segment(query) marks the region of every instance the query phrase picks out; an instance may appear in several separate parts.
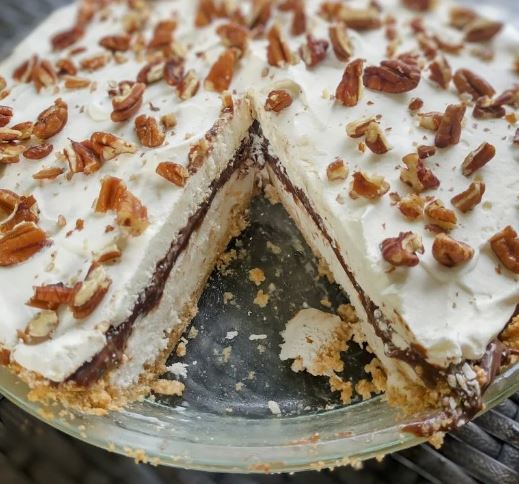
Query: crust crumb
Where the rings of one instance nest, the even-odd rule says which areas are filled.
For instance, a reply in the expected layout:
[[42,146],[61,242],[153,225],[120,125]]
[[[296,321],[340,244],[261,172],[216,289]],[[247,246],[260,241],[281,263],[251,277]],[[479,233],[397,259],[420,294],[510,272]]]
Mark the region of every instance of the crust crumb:
[[266,277],[263,270],[259,268],[254,268],[249,271],[249,280],[255,284],[256,286],[260,286],[266,279]]
[[269,300],[269,295],[265,293],[260,289],[257,294],[254,300],[253,303],[261,308],[265,308],[268,304]]
[[172,396],[182,396],[185,386],[182,382],[171,380],[160,379],[153,383],[151,388],[153,392],[161,395]]
[[266,199],[273,205],[279,204],[280,202],[280,198],[278,193],[276,189],[272,184],[269,183],[265,185],[264,190],[264,194]]
[[339,376],[333,375],[329,380],[331,390],[336,392],[340,392],[341,402],[345,405],[350,405],[353,393],[353,386],[351,382],[347,382],[343,381]]

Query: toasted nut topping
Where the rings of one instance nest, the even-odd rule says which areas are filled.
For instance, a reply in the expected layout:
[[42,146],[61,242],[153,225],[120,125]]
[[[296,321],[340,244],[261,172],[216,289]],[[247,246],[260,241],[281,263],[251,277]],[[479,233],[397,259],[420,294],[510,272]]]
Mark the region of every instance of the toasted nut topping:
[[404,157],[403,161],[406,167],[401,169],[400,180],[410,186],[416,193],[420,193],[426,190],[437,188],[441,183],[431,170],[425,166],[424,160],[419,158],[418,154],[413,153]]
[[36,54],[32,56],[15,69],[12,75],[13,79],[19,82],[23,83],[27,83],[31,82],[32,78],[32,74],[35,66],[39,63],[39,58]]
[[58,76],[54,68],[50,62],[46,60],[41,60],[33,67],[32,76],[32,80],[34,84],[37,91],[39,92],[43,89],[55,85],[58,81]]
[[365,136],[367,132],[369,126],[372,122],[376,122],[376,117],[366,117],[368,118],[363,118],[359,120],[348,123],[346,127],[346,131],[348,136],[352,138],[359,138]]
[[137,113],[142,105],[145,86],[143,83],[135,83],[132,87],[126,85],[122,87],[122,92],[120,96],[115,96],[112,100],[113,111],[111,115],[112,122],[123,122],[129,119]]
[[265,111],[272,111],[277,113],[282,111],[287,108],[293,103],[293,99],[290,93],[286,90],[272,90],[268,95],[265,105]]
[[484,142],[474,151],[470,153],[465,159],[462,165],[462,171],[464,175],[468,177],[481,168],[494,158],[496,151],[494,146],[486,142]]
[[422,217],[424,212],[425,203],[424,199],[420,196],[413,193],[405,197],[398,202],[398,207],[401,213],[407,218],[411,220],[415,220]]
[[391,148],[387,139],[380,126],[377,122],[372,121],[368,126],[366,132],[365,139],[365,143],[368,148],[374,153],[379,155],[387,153]]
[[465,41],[470,42],[485,42],[496,36],[503,28],[503,22],[495,21],[483,18],[477,18],[465,26]]
[[420,12],[425,12],[433,9],[437,2],[437,0],[403,0],[403,4],[408,8]]
[[221,93],[229,89],[234,74],[236,63],[238,59],[238,54],[236,50],[232,48],[230,48],[223,52],[219,57],[210,70],[204,84],[205,90],[214,91]]
[[54,50],[62,50],[68,48],[79,40],[84,36],[85,31],[83,25],[76,25],[71,28],[58,33],[51,38],[51,45]]
[[488,96],[484,96],[479,98],[476,102],[473,112],[473,116],[477,119],[493,119],[502,118],[506,116],[506,111],[503,105],[499,104],[497,100],[493,102]]
[[154,61],[147,64],[140,70],[137,76],[137,82],[149,85],[150,84],[160,81],[164,76],[165,63],[159,60],[158,61]]
[[361,59],[355,59],[346,66],[342,79],[337,88],[336,93],[336,101],[348,107],[356,106],[362,94],[363,87],[362,80],[364,61]]
[[10,128],[4,127],[0,129],[0,143],[8,143],[14,141],[20,140],[21,138],[22,133],[19,131]]
[[241,58],[245,52],[246,52],[249,40],[249,31],[244,27],[238,24],[234,23],[227,23],[229,24],[220,25],[217,29],[217,33],[220,37],[225,45],[230,48],[234,48],[238,50]]
[[26,148],[22,145],[8,144],[0,144],[0,164],[10,164],[19,162],[19,158],[20,156]]
[[29,322],[24,332],[19,334],[19,336],[26,345],[36,345],[42,343],[51,339],[54,332],[57,327],[59,322],[57,313],[55,311],[45,310],[35,315]]
[[353,180],[349,194],[352,199],[365,198],[369,200],[374,200],[380,198],[390,190],[390,186],[382,176],[370,175],[364,172],[355,172],[353,175]]
[[440,127],[443,116],[443,114],[439,112],[431,112],[427,113],[422,113],[418,114],[419,120],[419,126],[425,129],[433,131],[437,131]]
[[27,197],[18,195],[10,190],[0,189],[0,233],[7,233],[20,223],[23,222],[32,222],[37,223],[39,219],[38,214],[38,207],[35,199],[31,196]]
[[477,13],[472,9],[465,7],[460,6],[456,6],[451,8],[449,13],[450,19],[450,25],[458,29],[462,29],[466,27],[469,23],[477,19],[478,17]]
[[460,104],[458,105],[449,105],[441,119],[441,122],[435,138],[435,145],[439,148],[444,148],[450,145],[454,145],[459,143],[462,129],[462,123],[466,109],[465,105]]
[[195,96],[199,90],[200,82],[197,75],[195,71],[191,69],[186,73],[182,77],[179,82],[177,86],[177,94],[181,100],[186,100],[191,98]]
[[109,60],[109,56],[103,53],[104,54],[99,54],[82,59],[80,63],[80,67],[85,70],[92,72],[100,69],[106,66]]
[[33,174],[32,178],[38,180],[52,180],[64,173],[64,169],[58,167],[54,167],[54,168],[43,169]]
[[165,134],[154,117],[143,115],[138,116],[135,120],[135,127],[137,135],[142,145],[149,147],[157,147],[163,144],[165,140]]
[[451,201],[452,205],[459,209],[463,214],[471,210],[480,203],[485,192],[485,184],[479,180],[475,182],[471,183],[468,189],[452,198]]
[[92,148],[92,145],[90,141],[85,141],[81,142],[71,141],[71,148],[65,148],[64,153],[70,168],[71,176],[76,173],[83,173],[89,175],[97,171],[101,168],[101,161]]
[[344,161],[340,159],[336,159],[336,160],[328,165],[327,170],[327,177],[329,181],[336,181],[341,180],[341,181],[345,180],[348,176],[349,171],[347,166]]
[[467,244],[454,239],[444,233],[440,233],[436,235],[432,249],[433,257],[441,264],[447,267],[454,267],[467,262],[473,258],[474,254],[474,249]]
[[308,68],[312,68],[319,64],[326,58],[326,54],[329,47],[329,42],[323,39],[318,39],[314,38],[310,33],[306,37],[306,44],[302,45],[299,51],[301,57],[305,63]]
[[451,210],[446,208],[441,201],[436,199],[426,205],[425,209],[425,213],[429,218],[434,225],[439,227],[444,230],[449,231],[455,228],[457,223],[457,218],[455,212]]
[[450,65],[445,57],[440,55],[436,57],[436,59],[429,65],[430,73],[429,78],[443,89],[447,89],[453,77],[452,70]]
[[421,74],[419,68],[399,60],[387,60],[381,62],[381,66],[370,66],[365,69],[363,78],[365,87],[374,90],[389,93],[401,93],[413,90],[417,87],[421,79]]
[[83,282],[78,284],[75,289],[75,293],[70,304],[70,308],[75,319],[86,319],[98,307],[111,285],[112,281],[106,273],[102,265],[94,265]]
[[118,137],[110,133],[100,132],[96,132],[91,135],[90,141],[92,149],[102,161],[107,161],[114,158],[120,154],[127,153],[134,154],[137,150],[137,146]]
[[414,112],[418,111],[423,107],[424,103],[422,99],[420,98],[412,98],[408,105],[408,109],[412,112]]
[[190,174],[195,174],[198,170],[204,163],[208,156],[210,148],[209,144],[205,138],[203,138],[196,143],[191,146],[188,156],[188,170]]
[[51,153],[53,149],[53,145],[45,143],[44,144],[36,145],[32,147],[27,149],[23,152],[23,156],[28,159],[35,160],[39,160],[44,158]]
[[420,237],[412,232],[401,232],[398,237],[385,239],[381,244],[380,247],[384,260],[396,267],[413,267],[419,264],[419,259],[417,254],[424,254],[424,248]]
[[64,79],[64,87],[68,89],[81,89],[90,87],[91,83],[91,81],[85,78],[83,78],[75,76],[66,76]]
[[65,59],[60,59],[56,62],[56,66],[58,71],[58,75],[64,75],[75,76],[77,73],[77,68],[72,60],[67,58],[63,58]]
[[333,50],[338,60],[345,62],[349,60],[353,53],[353,47],[350,39],[348,35],[347,30],[342,24],[337,24],[329,27],[329,35]]
[[1,238],[0,239],[0,267],[10,266],[24,262],[30,258],[48,244],[47,237],[44,231],[40,230],[33,222],[24,222],[19,224]]
[[453,79],[459,94],[468,93],[474,101],[483,96],[487,96],[491,97],[494,96],[495,92],[494,88],[484,79],[468,69],[460,69],[455,72]]
[[510,226],[508,226],[490,239],[491,248],[502,264],[509,270],[516,274],[519,274],[519,239],[515,230]]
[[118,51],[123,52],[127,51],[130,46],[130,35],[109,35],[104,37],[99,41],[99,45],[105,48],[114,52]]
[[54,136],[62,130],[68,121],[68,105],[60,98],[54,102],[54,105],[40,113],[33,128],[33,133],[37,138],[45,140]]
[[268,42],[267,53],[267,59],[270,66],[282,67],[287,64],[291,64],[295,62],[294,56],[285,40],[283,39],[281,31],[278,25],[276,23],[269,31],[267,35]]
[[13,115],[13,109],[7,106],[0,106],[0,127],[4,127],[8,124],[9,124],[11,120]]
[[68,305],[71,301],[71,300],[74,295],[74,289],[66,286],[62,283],[60,283],[34,287],[34,293],[30,300],[27,303],[28,306],[46,310],[57,310],[61,304]]
[[189,173],[187,169],[183,166],[179,164],[172,162],[162,162],[157,166],[156,173],[170,182],[180,187],[185,186],[187,178],[189,177]]

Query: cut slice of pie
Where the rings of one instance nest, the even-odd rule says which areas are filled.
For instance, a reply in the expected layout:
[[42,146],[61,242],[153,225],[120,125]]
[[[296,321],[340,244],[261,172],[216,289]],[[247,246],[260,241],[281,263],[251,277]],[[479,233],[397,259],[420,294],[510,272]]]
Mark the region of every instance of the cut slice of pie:
[[482,393],[513,353],[500,340],[517,341],[519,251],[517,197],[519,190],[519,137],[514,126],[519,98],[516,75],[519,31],[449,2],[384,0],[379,2],[293,1],[129,1],[87,0],[58,11],[29,36],[1,67],[0,146],[0,206],[3,216],[0,226],[0,359],[31,385],[35,399],[55,398],[86,411],[115,408],[145,392],[195,312],[206,279],[230,238],[242,229],[243,213],[267,178],[317,255],[322,257],[357,309],[362,333],[387,372],[389,401],[410,409],[427,406],[444,408],[444,428],[462,423],[482,407]]

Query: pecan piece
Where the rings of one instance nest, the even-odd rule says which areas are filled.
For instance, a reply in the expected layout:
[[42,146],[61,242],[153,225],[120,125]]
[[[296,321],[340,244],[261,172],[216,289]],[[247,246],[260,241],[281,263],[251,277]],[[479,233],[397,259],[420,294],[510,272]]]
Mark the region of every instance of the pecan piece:
[[191,175],[195,174],[198,170],[203,165],[209,154],[210,146],[206,139],[204,138],[193,144],[190,148],[188,156],[188,170]]
[[0,214],[1,218],[0,225],[0,233],[7,233],[20,223],[23,222],[32,222],[37,223],[39,219],[38,213],[38,207],[35,198],[31,196],[27,197],[18,195],[10,190],[0,189]]
[[180,187],[185,186],[187,178],[189,177],[189,173],[187,169],[183,166],[179,164],[172,162],[160,162],[156,169],[156,173],[170,182]]
[[413,90],[418,86],[421,78],[421,74],[419,68],[399,60],[387,60],[381,62],[381,66],[370,66],[365,69],[363,78],[365,87],[374,90],[389,93],[401,93]]
[[110,133],[102,132],[96,132],[91,135],[90,141],[92,149],[102,161],[107,161],[114,158],[120,154],[127,153],[134,154],[137,150],[137,146],[118,137]]
[[440,233],[436,235],[432,248],[432,253],[435,259],[441,264],[447,267],[454,267],[467,262],[473,258],[474,254],[474,249],[465,243],[454,239],[444,233]]
[[485,182],[477,181],[470,184],[470,185],[466,190],[452,198],[451,201],[452,205],[454,206],[463,213],[465,213],[471,210],[480,203],[485,192]]
[[265,107],[265,111],[272,111],[278,113],[289,107],[293,103],[293,99],[291,94],[286,90],[280,89],[278,90],[274,90],[269,93],[266,100]]
[[451,67],[446,58],[442,55],[436,57],[436,59],[429,65],[430,73],[429,78],[434,82],[444,89],[448,88],[453,76]]
[[181,100],[186,100],[191,98],[195,96],[198,91],[200,86],[200,82],[196,73],[193,69],[191,69],[185,73],[180,80],[176,88],[177,90],[177,94]]
[[454,73],[453,80],[459,94],[468,93],[472,98],[474,102],[482,96],[487,96],[491,97],[494,96],[495,92],[494,88],[484,79],[468,69],[459,69]]
[[160,81],[164,76],[165,63],[159,60],[148,63],[144,66],[139,72],[137,76],[137,82],[142,83],[148,85]]
[[39,63],[39,58],[37,55],[33,55],[26,61],[25,61],[14,70],[12,75],[13,79],[19,82],[23,83],[27,83],[31,82],[32,78],[32,74],[35,66]]
[[55,85],[58,81],[58,76],[52,64],[47,60],[41,60],[34,66],[31,77],[37,91],[38,92],[47,87]]
[[88,79],[76,76],[65,76],[64,81],[64,87],[67,89],[82,89],[87,88],[91,86],[91,81]]
[[23,152],[23,156],[28,159],[35,160],[39,160],[44,158],[52,152],[53,148],[52,144],[43,143],[38,145],[33,146],[27,149]]
[[138,116],[135,120],[135,127],[137,135],[142,145],[148,147],[157,147],[163,144],[165,140],[165,134],[154,117],[143,115]]
[[348,167],[342,159],[337,159],[329,164],[326,171],[328,180],[331,181],[342,181],[347,179],[349,171]]
[[424,254],[424,249],[422,241],[420,237],[412,232],[401,232],[398,237],[385,239],[381,244],[380,247],[384,260],[396,267],[413,267],[419,264],[419,259],[417,254]]
[[99,158],[92,148],[90,141],[77,142],[71,140],[71,148],[65,148],[64,153],[69,165],[70,169],[72,175],[76,173],[83,173],[89,175],[99,170],[101,166],[101,162]]
[[424,199],[420,196],[413,193],[405,197],[398,202],[398,207],[401,213],[407,218],[411,220],[415,220],[422,217],[424,212],[425,203]]
[[425,213],[434,225],[444,230],[449,231],[455,228],[457,223],[457,217],[454,211],[447,209],[444,205],[440,200],[436,199],[426,205],[425,209]]
[[291,51],[287,42],[283,39],[281,31],[278,25],[276,23],[269,31],[267,35],[268,42],[267,53],[267,58],[269,65],[277,67],[282,67],[288,64],[292,64],[294,61],[294,56]]
[[100,39],[99,45],[113,52],[124,52],[128,50],[130,46],[130,35],[109,35]]
[[0,106],[0,127],[4,127],[8,125],[10,122],[13,116],[13,110],[11,107],[5,106]]
[[50,310],[54,311],[58,309],[60,305],[68,305],[74,294],[74,288],[65,286],[62,282],[56,284],[52,284],[41,286],[34,286],[34,293],[30,300],[26,304],[29,306],[45,310]]
[[488,96],[484,96],[479,98],[476,102],[473,112],[474,118],[479,119],[496,119],[505,117],[506,111],[504,107],[496,101],[492,101]]
[[370,6],[366,8],[358,8],[358,9],[347,6],[343,4],[339,8],[337,20],[341,21],[348,27],[352,29],[362,31],[379,29],[382,25],[382,23],[379,10],[374,6]]
[[201,28],[209,25],[213,20],[217,16],[216,7],[213,0],[199,0],[196,12],[195,19],[195,26]]
[[354,138],[359,138],[365,136],[369,126],[372,122],[376,122],[376,117],[367,117],[356,121],[351,122],[346,125],[346,132],[349,137]]
[[301,46],[299,52],[301,57],[308,68],[312,68],[320,63],[326,58],[326,54],[329,47],[329,42],[323,39],[318,39],[314,38],[310,33],[306,37],[306,43]]
[[380,126],[377,122],[371,122],[368,126],[366,131],[365,138],[365,143],[368,148],[374,153],[380,155],[387,153],[391,148],[391,147],[385,135]]
[[52,180],[64,173],[64,168],[55,167],[53,168],[43,169],[33,174],[32,178],[38,180]]
[[30,139],[33,133],[33,128],[34,126],[32,122],[22,122],[12,126],[12,130],[13,129],[20,132],[21,134],[19,138],[21,140],[25,140]]
[[409,103],[408,106],[409,112],[410,110],[413,114],[414,113],[420,110],[424,105],[424,101],[420,98],[412,98]]
[[401,169],[400,180],[410,186],[416,193],[420,193],[426,190],[437,188],[441,183],[431,170],[425,166],[424,160],[420,159],[418,154],[413,153],[404,157],[403,161],[406,166]]
[[498,34],[503,29],[503,23],[484,18],[476,18],[465,26],[465,41],[470,42],[485,42],[490,40]]
[[515,230],[510,226],[508,226],[492,237],[490,241],[490,245],[494,253],[500,261],[507,269],[516,274],[519,274],[519,238]]
[[466,109],[465,105],[461,104],[457,105],[449,105],[443,115],[435,137],[435,146],[439,148],[444,148],[450,145],[458,144],[460,140],[462,128],[462,123]]
[[238,24],[234,23],[227,23],[229,24],[220,25],[217,29],[217,33],[220,37],[225,45],[230,48],[234,48],[238,50],[241,58],[245,52],[246,52],[249,40],[249,31],[244,27]]
[[458,29],[463,29],[471,22],[477,19],[478,15],[473,9],[461,6],[455,6],[450,9],[449,15],[450,21],[450,25]]
[[97,308],[110,288],[112,281],[106,273],[102,265],[94,265],[88,273],[84,281],[78,284],[75,288],[74,294],[69,304],[69,306],[75,319],[86,319]]
[[0,239],[0,267],[12,266],[26,261],[48,244],[47,237],[44,231],[40,230],[33,222],[24,222],[17,225]]
[[177,20],[164,20],[158,22],[154,29],[153,36],[149,43],[147,47],[148,51],[155,50],[160,50],[167,54],[170,48],[173,41],[173,35],[174,31],[177,27]]
[[184,76],[184,65],[182,60],[176,59],[169,59],[164,65],[163,77],[167,84],[174,87],[178,86]]
[[363,59],[355,59],[346,66],[343,76],[336,90],[336,100],[345,106],[352,107],[357,104],[362,94],[363,87],[362,78],[364,63]]
[[230,48],[223,52],[212,66],[205,80],[204,86],[206,90],[213,91],[221,93],[229,89],[234,74],[236,63],[238,59],[238,55],[236,49]]
[[20,156],[26,148],[22,145],[18,145],[10,143],[6,144],[0,144],[0,164],[11,164],[19,162],[19,158]]
[[0,143],[9,143],[11,142],[20,140],[21,138],[22,133],[20,131],[12,129],[13,128],[2,127],[4,128],[0,128]]
[[52,338],[54,332],[57,327],[59,322],[57,312],[49,310],[44,310],[35,315],[29,322],[24,332],[20,332],[19,335],[20,339],[27,345],[36,345],[44,342]]
[[109,60],[109,56],[103,53],[102,54],[98,54],[85,58],[80,61],[80,67],[84,70],[91,72],[98,70],[106,66]]
[[363,171],[353,173],[353,180],[349,194],[352,199],[365,198],[369,200],[374,200],[380,198],[390,190],[390,186],[382,176],[370,175]]
[[48,108],[38,115],[37,121],[34,125],[33,129],[33,133],[37,138],[45,140],[50,138],[61,132],[68,120],[68,105],[60,98],[54,102],[54,105]]
[[77,73],[77,68],[74,63],[71,59],[60,59],[56,62],[56,66],[58,71],[58,75],[64,75],[66,74],[70,76],[75,76]]
[[81,25],[76,25],[71,28],[60,32],[54,35],[51,39],[51,43],[53,50],[63,50],[69,47],[75,43],[83,37],[85,33],[85,28]]
[[347,30],[342,24],[337,24],[329,27],[329,35],[333,50],[338,60],[345,62],[349,60],[353,53],[353,48],[351,40],[348,35]]
[[432,10],[436,4],[436,0],[402,0],[403,5],[412,10],[420,12],[424,12]]
[[491,143],[483,142],[478,148],[467,155],[462,165],[462,171],[464,175],[468,177],[481,168],[489,162],[495,157],[496,151],[495,147]]
[[437,150],[436,151],[436,147],[432,146],[425,145],[421,145],[417,147],[417,152],[420,158],[421,159],[425,159],[435,155]]
[[131,86],[127,85],[123,86],[121,94],[113,98],[112,101],[113,110],[111,116],[112,121],[117,122],[123,122],[129,119],[137,113],[142,105],[145,88],[145,84],[141,83],[136,83]]

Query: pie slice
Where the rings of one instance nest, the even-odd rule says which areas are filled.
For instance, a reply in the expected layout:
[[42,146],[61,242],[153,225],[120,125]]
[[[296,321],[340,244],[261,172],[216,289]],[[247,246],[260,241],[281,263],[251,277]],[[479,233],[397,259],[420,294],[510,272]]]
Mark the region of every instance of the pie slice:
[[0,191],[0,306],[0,360],[32,385],[34,398],[59,400],[88,411],[116,408],[146,392],[195,312],[197,301],[209,273],[230,239],[242,229],[244,211],[261,186],[269,182],[317,255],[323,259],[358,311],[361,332],[387,372],[389,401],[409,409],[427,406],[444,408],[444,429],[463,423],[482,407],[482,395],[502,365],[509,362],[517,349],[519,249],[517,206],[519,149],[515,110],[519,104],[516,49],[519,33],[513,28],[448,2],[383,0],[378,2],[292,1],[129,1],[86,0],[52,14],[1,66]]

